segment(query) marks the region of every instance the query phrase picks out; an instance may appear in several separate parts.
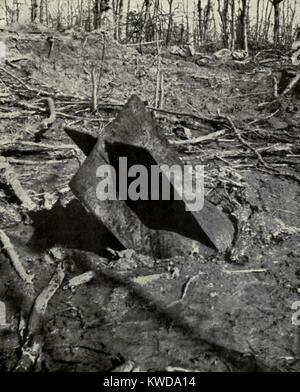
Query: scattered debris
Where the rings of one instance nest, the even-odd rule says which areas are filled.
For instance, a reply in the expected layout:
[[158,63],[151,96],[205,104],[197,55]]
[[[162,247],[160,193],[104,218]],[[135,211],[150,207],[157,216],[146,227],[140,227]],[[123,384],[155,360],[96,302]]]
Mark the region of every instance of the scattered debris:
[[[103,40],[101,32],[56,34],[54,47],[50,47],[53,32],[42,32],[37,28],[34,33],[20,30],[6,41],[8,54],[0,69],[2,88],[0,95],[1,138],[0,147],[2,158],[0,201],[1,227],[21,265],[23,278],[18,279],[13,272],[11,282],[5,272],[9,264],[1,263],[1,299],[7,306],[10,334],[12,328],[14,335],[0,341],[0,370],[44,370],[49,371],[156,370],[181,371],[231,371],[237,367],[248,370],[273,368],[277,370],[298,369],[299,338],[290,318],[293,301],[299,293],[298,248],[299,221],[297,211],[299,155],[299,115],[297,99],[299,81],[286,94],[281,95],[298,74],[295,67],[284,86],[277,79],[281,71],[288,68],[290,60],[281,50],[264,50],[250,58],[242,51],[219,54],[220,58],[196,51],[188,45],[178,46],[176,59],[162,48],[157,58],[157,41],[131,45],[109,43],[103,67],[96,111],[91,111],[91,69],[82,59],[101,52]],[[118,112],[122,116],[126,100],[134,93],[138,93],[157,125],[159,134],[167,136],[168,144],[162,143],[164,153],[170,144],[183,164],[205,165],[205,198],[226,213],[234,227],[231,247],[224,253],[203,247],[199,240],[189,238],[198,228],[186,237],[186,221],[179,218],[180,234],[168,233],[169,225],[149,236],[148,227],[140,229],[140,216],[134,228],[127,222],[121,235],[127,238],[141,233],[136,242],[157,250],[156,256],[141,254],[137,245],[127,250],[110,231],[75,199],[68,186],[71,177],[100,140],[134,144],[130,137],[118,138],[123,133],[117,128],[117,139],[109,139]],[[55,273],[53,289],[81,286],[79,290],[47,292],[49,277],[65,260],[68,265],[68,283],[62,285],[63,271]],[[30,201],[20,201],[18,186],[14,190],[5,177],[4,165],[8,163]],[[177,217],[177,210],[159,211],[159,222],[166,223],[170,217]],[[23,260],[30,263],[29,281],[34,276],[34,285],[25,283]],[[109,209],[117,224],[122,216],[115,207]],[[150,160],[152,153],[143,139],[140,146]],[[69,142],[63,129],[70,133],[75,144]],[[205,222],[215,213],[207,211]],[[159,143],[152,148],[156,154],[160,148]],[[42,328],[43,320],[47,320],[47,329]],[[284,338],[278,339],[278,327]],[[11,260],[8,249],[2,249]],[[227,267],[233,261],[236,268]]]
[[264,273],[268,272],[268,269],[249,269],[247,270],[235,270],[231,271],[227,270],[224,270],[224,273],[231,275],[236,274],[243,274],[260,273]]

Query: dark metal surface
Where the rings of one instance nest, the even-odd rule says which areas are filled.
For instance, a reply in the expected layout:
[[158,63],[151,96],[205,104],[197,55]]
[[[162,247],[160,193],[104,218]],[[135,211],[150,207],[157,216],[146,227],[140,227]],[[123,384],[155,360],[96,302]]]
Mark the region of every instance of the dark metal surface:
[[[142,164],[150,169],[152,165],[182,165],[178,155],[170,146],[162,131],[157,125],[153,116],[147,111],[145,106],[137,96],[133,96],[128,102],[113,122],[105,128],[93,150],[71,182],[70,186],[73,192],[86,207],[93,212],[120,241],[127,248],[131,248],[139,252],[162,258],[191,252],[196,243],[203,248],[208,247],[223,251],[232,244],[234,230],[230,220],[216,207],[207,201],[205,201],[203,210],[196,212],[186,211],[185,200],[130,201],[116,200],[98,201],[96,194],[96,190],[99,180],[96,176],[97,168],[104,164],[112,164],[118,173],[118,157],[127,157],[129,167],[135,164]],[[91,148],[92,141],[88,141],[84,147],[88,146],[86,152]],[[80,143],[82,148],[82,139]]]

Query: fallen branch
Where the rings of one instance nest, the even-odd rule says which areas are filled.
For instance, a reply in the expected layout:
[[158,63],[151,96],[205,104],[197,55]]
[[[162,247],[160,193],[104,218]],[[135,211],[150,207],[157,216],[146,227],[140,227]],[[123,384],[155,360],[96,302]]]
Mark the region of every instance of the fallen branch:
[[221,131],[214,132],[204,136],[201,136],[199,137],[186,140],[174,141],[170,142],[172,143],[170,144],[179,145],[197,144],[200,143],[207,142],[218,139],[220,137],[225,135],[226,131],[227,130],[219,130]]
[[4,157],[0,157],[0,173],[3,171],[4,180],[14,195],[21,203],[23,207],[29,210],[35,210],[37,207],[36,203],[30,198],[26,190],[25,191],[21,184],[17,178],[17,176],[12,167],[7,161]]
[[276,77],[274,75],[273,79],[274,93],[274,98],[278,98],[278,81]]
[[219,124],[222,122],[222,119],[218,119],[210,117],[202,116],[194,114],[182,112],[175,111],[157,108],[149,106],[148,105],[148,109],[155,112],[172,115],[180,117],[188,117],[196,120],[210,122],[210,123]]
[[7,62],[11,63],[27,60],[31,59],[30,58],[29,56],[20,56],[18,57],[10,58],[6,60]]
[[242,98],[246,98],[250,96],[256,96],[265,95],[269,93],[265,91],[261,91],[263,92],[253,92],[245,94],[240,94],[232,96],[225,96],[221,98],[224,99],[231,99]]
[[41,107],[30,103],[25,101],[17,101],[17,100],[12,102],[13,105],[19,106],[26,109],[33,110],[35,111],[44,113],[47,110]]
[[23,141],[19,140],[15,142],[11,142],[13,141],[7,139],[0,141],[0,151],[2,150],[6,150],[7,148],[11,149],[15,147],[34,147],[34,149],[52,150],[54,151],[61,150],[69,150],[67,149],[75,150],[79,150],[72,144],[53,144],[39,143],[27,141]]
[[18,255],[15,250],[9,238],[3,230],[0,230],[0,241],[15,270],[20,278],[26,283],[29,284],[33,284],[33,280],[34,276],[27,273],[20,260]]
[[70,159],[58,159],[38,160],[32,160],[18,159],[8,158],[8,160],[10,164],[29,165],[36,166],[36,167],[40,165],[48,165],[65,164],[70,161],[68,160]]
[[[228,116],[229,117],[225,117],[228,121],[230,124],[232,129],[240,142],[254,153],[257,157],[260,163],[267,169],[272,171],[274,175],[280,176],[292,179],[300,183],[300,177],[293,173],[290,173],[282,172],[265,162],[262,156],[258,150],[253,147],[243,138],[230,117]],[[299,80],[300,78],[300,73],[299,75]]]
[[0,67],[1,72],[2,71],[17,81],[24,87],[29,90],[31,90],[29,86],[27,86],[27,84],[15,75],[9,71],[4,68],[5,67]]
[[41,353],[43,340],[41,334],[41,329],[44,316],[49,302],[60,287],[65,276],[65,270],[62,262],[60,262],[57,267],[49,283],[37,297],[35,300],[29,319],[26,330],[26,335],[24,343],[21,350],[21,355],[16,366],[15,365],[14,371],[21,372],[29,371],[36,363]]
[[197,280],[201,274],[203,274],[204,273],[200,272],[195,275],[195,276],[188,278],[188,279],[185,283],[182,288],[182,293],[180,299],[181,300],[183,300],[187,294],[188,291],[191,284]]
[[[216,118],[204,116],[198,114],[198,115],[191,113],[181,112],[170,110],[160,108],[156,108],[151,106],[147,106],[148,109],[152,111],[168,115],[173,115],[179,117],[187,117],[196,120],[203,121],[215,124],[219,124],[223,123],[224,119],[222,118]],[[106,104],[100,104],[98,105],[98,109],[116,111],[118,111],[122,109],[124,105],[123,103],[108,103]]]
[[69,289],[73,290],[74,288],[87,283],[91,281],[95,276],[95,272],[93,271],[88,271],[69,280],[68,284],[63,287],[64,290]]
[[96,68],[94,65],[91,70],[91,74],[92,92],[92,103],[91,108],[93,112],[94,113],[95,113],[97,109],[98,97],[98,90],[97,77]]
[[[282,172],[273,168],[273,173],[271,174],[282,177],[289,178],[299,183],[300,185],[300,177],[293,173],[290,173]],[[262,169],[257,169],[267,174],[269,174],[271,173],[267,171]]]
[[142,42],[129,44],[126,44],[127,47],[134,47],[139,46],[152,45],[157,43],[161,43],[165,41],[163,40],[158,40],[160,41],[155,40],[155,41]]
[[253,152],[257,157],[260,163],[266,168],[270,170],[274,170],[273,169],[269,164],[265,162],[258,150],[256,149],[252,146],[243,138],[238,130],[232,120],[228,115],[226,118],[235,134],[242,145],[243,145]]
[[281,95],[284,96],[288,94],[297,84],[300,80],[300,71],[289,83],[285,90],[283,91]]
[[155,101],[155,106],[156,108],[160,108],[162,107],[161,102],[161,94],[162,70],[161,51],[161,46],[160,46],[158,38],[158,34],[156,34],[157,38],[156,47],[157,45],[157,67],[156,82]]
[[[68,96],[57,90],[53,93],[47,91],[39,88],[31,87],[27,84],[21,79],[17,76],[3,67],[0,67],[0,71],[1,71],[5,73],[22,85],[26,90],[39,96],[45,97],[62,98],[67,98],[74,99],[74,96]],[[80,97],[75,97],[80,100],[82,98]]]
[[259,273],[264,273],[268,272],[268,269],[249,269],[247,270],[237,270],[233,271],[227,270],[223,270],[223,272],[230,275],[238,274],[242,274]]
[[0,119],[8,119],[10,120],[19,118],[23,116],[28,116],[28,115],[33,113],[31,112],[26,111],[28,112],[22,111],[24,112],[18,111],[15,111],[11,112],[4,112],[6,113],[1,112],[0,115]]

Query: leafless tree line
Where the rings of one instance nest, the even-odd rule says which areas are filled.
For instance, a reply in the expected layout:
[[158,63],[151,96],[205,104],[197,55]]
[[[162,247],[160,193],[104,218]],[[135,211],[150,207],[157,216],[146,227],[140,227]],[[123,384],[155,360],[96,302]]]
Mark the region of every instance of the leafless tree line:
[[[30,16],[31,22],[43,24],[58,29],[76,28],[88,31],[103,28],[103,18],[109,18],[114,37],[118,42],[137,43],[143,41],[154,41],[158,39],[167,45],[182,44],[189,44],[198,47],[207,47],[221,41],[223,47],[233,50],[240,49],[248,52],[249,48],[258,48],[262,45],[270,44],[275,46],[286,45],[290,44],[293,39],[295,30],[297,6],[297,0],[257,0],[256,3],[250,0],[141,0],[136,7],[134,0],[68,0],[56,0],[55,12],[51,11],[49,5],[50,0],[30,0]],[[19,21],[21,0],[4,0],[4,6],[7,24]]]

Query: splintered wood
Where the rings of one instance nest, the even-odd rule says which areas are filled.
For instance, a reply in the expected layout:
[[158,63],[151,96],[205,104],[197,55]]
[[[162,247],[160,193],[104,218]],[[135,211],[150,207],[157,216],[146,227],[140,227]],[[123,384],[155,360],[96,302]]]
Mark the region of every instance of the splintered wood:
[[31,199],[27,192],[22,186],[18,179],[16,174],[11,166],[4,157],[0,157],[0,181],[3,174],[4,181],[11,191],[15,197],[19,200],[23,207],[29,210],[35,210],[37,207],[36,203]]

